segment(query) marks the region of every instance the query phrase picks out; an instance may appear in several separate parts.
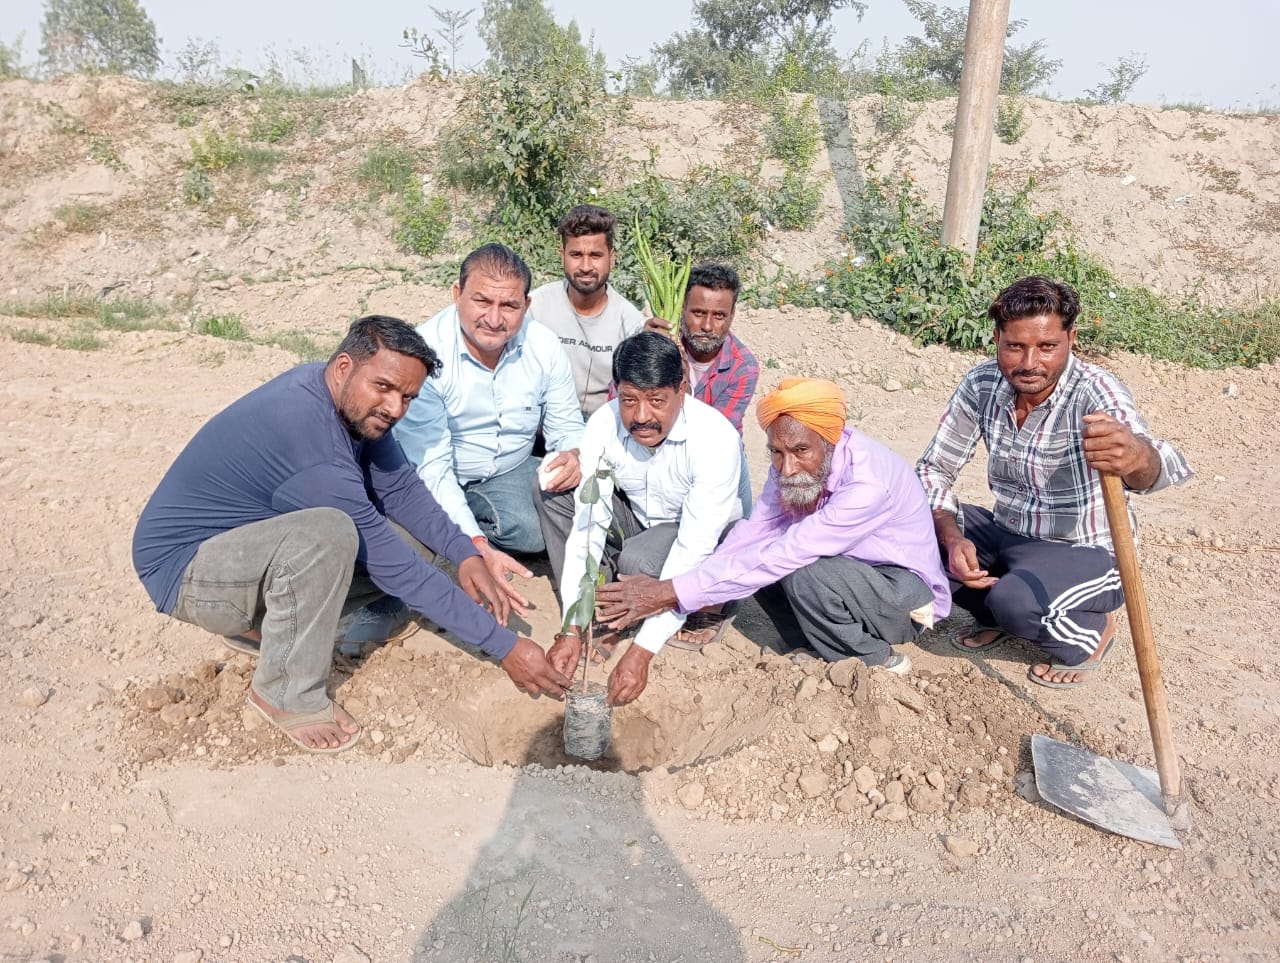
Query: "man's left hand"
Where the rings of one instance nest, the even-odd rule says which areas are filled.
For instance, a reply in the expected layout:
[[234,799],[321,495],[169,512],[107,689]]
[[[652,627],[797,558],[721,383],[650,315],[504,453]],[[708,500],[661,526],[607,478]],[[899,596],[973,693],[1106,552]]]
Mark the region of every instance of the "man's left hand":
[[678,599],[670,580],[660,580],[644,575],[620,575],[616,581],[599,586],[596,591],[597,611],[599,620],[612,628],[620,630],[660,612],[678,607]]
[[547,490],[557,492],[575,489],[582,479],[582,473],[577,449],[569,449],[560,452],[548,462],[545,471],[547,475],[552,481]]
[[635,700],[644,690],[647,684],[649,664],[654,654],[632,643],[621,657],[609,676],[608,693],[608,701],[610,705],[617,706],[625,705]]
[[1160,460],[1158,454],[1150,443],[1134,434],[1128,426],[1112,416],[1101,411],[1084,415],[1083,447],[1086,463],[1097,472],[1118,475],[1130,489],[1139,490],[1148,488],[1155,483],[1160,471]]
[[490,609],[499,624],[505,625],[513,608],[522,616],[526,615],[529,602],[508,582],[509,572],[531,578],[532,573],[506,554],[490,548],[489,553],[467,558],[458,567],[458,586],[476,602]]

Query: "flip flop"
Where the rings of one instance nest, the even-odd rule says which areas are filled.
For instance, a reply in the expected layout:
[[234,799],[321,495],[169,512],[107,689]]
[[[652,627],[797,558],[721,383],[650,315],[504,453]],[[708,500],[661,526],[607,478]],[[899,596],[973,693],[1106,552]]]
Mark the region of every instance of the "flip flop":
[[286,714],[281,717],[274,717],[269,714],[250,697],[245,704],[254,710],[271,725],[280,731],[294,744],[305,751],[317,754],[336,754],[352,748],[359,740],[364,728],[359,729],[337,747],[329,748],[318,748],[309,746],[294,735],[292,731],[305,727],[323,723],[336,723],[336,715],[334,711],[334,704],[331,699],[324,709],[313,712]]
[[1062,689],[1079,687],[1088,681],[1088,675],[1100,668],[1114,646],[1116,638],[1114,634],[1107,643],[1096,660],[1075,665],[1067,665],[1055,663],[1051,663],[1048,673],[1063,671],[1085,673],[1084,677],[1071,682],[1056,682],[1047,680],[1037,675],[1033,671],[1034,666],[1028,668],[1027,676],[1030,681],[1045,687]]
[[244,636],[221,637],[222,643],[228,648],[238,653],[256,657],[260,656],[260,643]]
[[[734,614],[694,612],[687,618],[684,625],[666,644],[674,648],[691,651],[701,651],[707,646],[720,641],[728,627],[734,622]],[[701,632],[714,628],[713,634],[703,642],[681,637],[686,633]]]
[[[984,626],[974,625],[966,635],[953,638],[949,638],[950,645],[957,650],[968,653],[975,653],[985,651],[1017,637],[1003,631],[997,626]],[[970,639],[985,632],[993,632],[997,633],[992,640],[977,646],[964,645],[964,639]]]

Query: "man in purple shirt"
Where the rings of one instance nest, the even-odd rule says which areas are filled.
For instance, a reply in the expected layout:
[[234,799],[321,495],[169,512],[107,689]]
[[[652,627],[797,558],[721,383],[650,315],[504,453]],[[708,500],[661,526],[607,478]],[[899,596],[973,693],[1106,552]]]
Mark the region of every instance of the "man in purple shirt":
[[[394,318],[371,316],[356,320],[328,364],[302,365],[259,387],[210,419],[194,436],[165,475],[140,517],[133,539],[133,565],[158,610],[222,636],[260,635],[260,652],[247,703],[300,747],[312,752],[340,752],[356,744],[361,729],[353,717],[327,697],[325,689],[339,616],[387,593],[500,662],[519,689],[560,696],[571,682],[549,666],[539,645],[505,627],[510,604],[469,539],[445,514],[406,459],[390,431],[417,395],[426,376],[437,374],[440,360],[409,324]],[[421,557],[391,526],[393,520],[412,537],[457,565],[459,585]]]
[[776,587],[761,600],[777,622],[797,628],[805,643],[828,662],[853,657],[902,675],[910,669],[910,659],[890,647],[908,642],[951,610],[950,592],[935,545],[932,517],[922,488],[909,463],[882,445],[845,425],[845,401],[838,387],[827,380],[789,378],[758,403],[757,416],[765,429],[773,466],[751,517],[738,523],[712,555],[692,571],[665,581],[632,575],[597,589],[601,621],[620,628],[667,608],[689,613]]

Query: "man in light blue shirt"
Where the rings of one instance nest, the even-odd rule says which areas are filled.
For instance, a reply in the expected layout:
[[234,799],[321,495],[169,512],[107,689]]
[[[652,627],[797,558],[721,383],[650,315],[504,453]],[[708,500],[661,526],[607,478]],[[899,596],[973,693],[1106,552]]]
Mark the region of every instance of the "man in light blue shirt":
[[[395,429],[396,437],[433,496],[476,546],[499,584],[507,587],[513,605],[522,614],[527,603],[506,580],[511,573],[531,578],[530,572],[506,552],[541,553],[545,547],[534,502],[535,487],[571,500],[581,476],[578,452],[583,423],[570,365],[557,336],[540,325],[525,323],[532,274],[517,253],[499,244],[486,244],[467,255],[453,289],[454,303],[416,329],[441,358],[442,374],[428,382]],[[551,455],[539,476],[539,459],[531,453],[540,427]]]

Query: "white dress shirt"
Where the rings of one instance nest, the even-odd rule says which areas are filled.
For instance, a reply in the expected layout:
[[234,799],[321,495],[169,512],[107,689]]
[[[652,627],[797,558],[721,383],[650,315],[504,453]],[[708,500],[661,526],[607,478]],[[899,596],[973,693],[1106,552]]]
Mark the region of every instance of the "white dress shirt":
[[443,372],[436,378],[426,378],[419,394],[393,431],[405,454],[441,506],[469,537],[482,534],[467,504],[462,486],[512,471],[530,456],[537,431],[541,425],[549,452],[578,448],[584,428],[570,366],[557,337],[548,328],[525,321],[519,333],[506,344],[495,369],[491,371],[468,351],[455,307],[451,305],[416,329],[440,357]]
[[[583,434],[580,457],[584,480],[599,469],[610,469],[614,476],[598,479],[600,499],[591,507],[576,497],[575,519],[566,544],[561,590],[565,619],[577,596],[577,589],[586,569],[587,552],[599,560],[613,516],[612,505],[614,482],[627,497],[636,518],[646,528],[666,522],[678,522],[677,537],[663,565],[660,577],[666,579],[691,570],[714,551],[726,527],[749,512],[751,496],[741,439],[733,425],[718,411],[690,396],[684,396],[683,407],[664,442],[652,450],[636,442],[620,419],[618,399],[611,400],[592,415]],[[686,616],[669,610],[644,620],[635,644],[656,653],[683,624]]]

